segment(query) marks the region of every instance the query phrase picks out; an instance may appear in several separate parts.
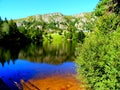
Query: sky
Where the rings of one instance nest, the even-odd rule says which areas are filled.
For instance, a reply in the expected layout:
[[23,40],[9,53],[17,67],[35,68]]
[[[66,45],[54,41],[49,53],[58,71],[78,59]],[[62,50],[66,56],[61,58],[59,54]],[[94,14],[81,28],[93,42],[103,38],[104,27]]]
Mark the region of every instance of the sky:
[[94,10],[99,0],[0,0],[0,15],[2,18],[3,20],[6,16],[7,19],[15,19],[24,18],[28,16],[42,14],[46,14],[50,13],[59,12],[65,15],[71,15],[78,14],[84,12],[90,12]]

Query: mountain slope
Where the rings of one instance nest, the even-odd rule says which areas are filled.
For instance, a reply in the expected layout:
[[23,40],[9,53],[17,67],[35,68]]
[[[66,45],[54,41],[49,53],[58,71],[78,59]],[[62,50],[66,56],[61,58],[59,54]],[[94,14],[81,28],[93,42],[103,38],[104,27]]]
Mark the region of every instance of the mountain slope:
[[51,30],[49,29],[54,30],[67,30],[68,26],[72,23],[72,26],[74,26],[78,29],[80,30],[87,29],[86,27],[85,29],[85,24],[88,24],[86,23],[91,22],[95,20],[92,18],[90,17],[92,17],[91,13],[83,13],[69,16],[61,14],[62,13],[48,13],[50,14],[38,15],[30,16],[26,18],[15,20],[17,22],[17,26],[22,26],[26,28],[26,29],[30,29],[35,28],[42,29]]

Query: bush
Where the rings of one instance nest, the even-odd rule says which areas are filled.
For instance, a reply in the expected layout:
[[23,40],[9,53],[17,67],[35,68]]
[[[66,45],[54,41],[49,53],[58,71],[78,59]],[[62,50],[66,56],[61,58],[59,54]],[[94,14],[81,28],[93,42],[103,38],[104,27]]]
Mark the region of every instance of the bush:
[[120,90],[120,57],[120,42],[117,41],[120,39],[120,33],[116,32],[110,35],[104,35],[99,32],[96,33],[92,33],[94,34],[90,36],[92,37],[87,38],[81,50],[80,55],[76,61],[78,65],[78,73],[86,78],[85,81],[86,82],[90,84],[90,88],[92,88],[94,90]]
[[119,25],[120,21],[120,17],[113,13],[109,14],[107,13],[102,16],[96,19],[98,20],[95,21],[95,26],[97,31],[98,30],[102,32],[102,34],[107,34],[111,33],[115,31]]

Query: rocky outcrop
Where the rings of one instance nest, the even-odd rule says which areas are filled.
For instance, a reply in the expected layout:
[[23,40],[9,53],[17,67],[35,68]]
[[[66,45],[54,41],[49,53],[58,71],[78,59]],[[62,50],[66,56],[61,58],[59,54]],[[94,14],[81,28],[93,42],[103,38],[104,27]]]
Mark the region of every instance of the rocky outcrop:
[[89,21],[90,23],[91,18],[89,18],[89,17],[91,13],[84,13],[68,16],[64,15],[60,13],[50,13],[41,15],[30,16],[28,17],[23,19],[17,20],[16,19],[17,25],[18,26],[24,26],[25,28],[29,26],[29,28],[34,28],[39,27],[37,28],[42,29],[44,23],[46,27],[50,29],[55,29],[66,30],[70,23],[71,22],[75,22],[74,25],[76,28],[81,30],[82,28],[83,30],[84,23]]

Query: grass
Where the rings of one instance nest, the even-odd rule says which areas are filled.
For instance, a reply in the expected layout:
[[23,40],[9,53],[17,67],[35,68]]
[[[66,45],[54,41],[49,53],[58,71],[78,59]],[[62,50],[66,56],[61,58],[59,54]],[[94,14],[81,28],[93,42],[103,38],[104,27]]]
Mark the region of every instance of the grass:
[[52,41],[51,42],[52,45],[57,45],[62,43],[63,41],[63,35],[55,34],[48,34],[48,37],[50,36],[53,38],[51,39],[47,38],[47,37],[44,37],[44,43]]

